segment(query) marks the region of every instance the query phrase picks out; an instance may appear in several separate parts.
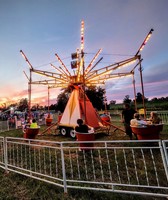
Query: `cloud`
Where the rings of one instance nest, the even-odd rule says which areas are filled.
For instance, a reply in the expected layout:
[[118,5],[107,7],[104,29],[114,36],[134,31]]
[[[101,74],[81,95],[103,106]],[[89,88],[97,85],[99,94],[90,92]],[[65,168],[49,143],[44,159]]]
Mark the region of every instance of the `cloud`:
[[166,80],[167,80],[168,68],[168,62],[164,62],[166,63],[160,63],[156,65],[150,66],[150,67],[146,69],[144,67],[143,78],[144,76],[144,81],[148,83],[155,82],[160,82]]

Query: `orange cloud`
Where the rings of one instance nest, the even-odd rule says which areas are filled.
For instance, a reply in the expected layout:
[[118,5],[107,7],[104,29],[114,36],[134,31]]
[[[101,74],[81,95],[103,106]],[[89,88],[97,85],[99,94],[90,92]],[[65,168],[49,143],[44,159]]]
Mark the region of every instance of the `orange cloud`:
[[[0,101],[0,105],[6,103],[7,105],[7,106],[14,103],[17,103],[21,100],[19,99],[27,98],[28,100],[28,90],[14,91],[10,86],[10,90],[6,89],[5,91],[5,89],[1,92]],[[47,87],[32,86],[31,101],[33,107],[34,104],[38,104],[43,106],[48,105],[48,91]],[[50,89],[50,104],[55,103],[56,103],[56,99],[61,90],[58,89]],[[13,92],[10,92],[11,91]]]

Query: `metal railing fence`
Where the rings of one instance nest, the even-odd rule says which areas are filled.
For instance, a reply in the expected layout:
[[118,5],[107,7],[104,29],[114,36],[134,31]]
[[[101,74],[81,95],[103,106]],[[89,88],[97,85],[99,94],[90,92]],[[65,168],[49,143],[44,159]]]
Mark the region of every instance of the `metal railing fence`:
[[95,144],[88,147],[84,147],[78,142],[57,142],[38,140],[31,140],[20,138],[15,138],[8,137],[4,138],[0,138],[0,166],[6,170],[15,172],[33,178],[50,183],[51,183],[64,188],[64,192],[67,192],[68,188],[85,189],[132,194],[136,194],[168,197],[168,163],[165,157],[165,150],[162,146],[162,142],[158,140],[156,141],[105,141],[83,142],[84,143],[90,143]]
[[6,156],[5,155],[5,151],[6,153],[5,148],[4,141],[4,137],[0,137],[0,167],[5,169],[5,160],[4,160]]
[[[159,116],[162,120],[162,123],[166,124],[167,126],[168,122],[168,112],[166,111],[157,111],[157,112]],[[114,122],[115,121],[116,122],[117,121],[121,121],[121,111],[119,112],[120,111],[116,112],[115,114],[113,113],[111,113],[111,118],[113,119],[110,119]],[[151,117],[150,116],[150,112],[152,111],[147,111],[147,118]]]
[[[17,121],[13,124],[11,125],[8,120],[4,121],[0,121],[0,132],[5,132],[6,131],[13,130],[17,129],[22,128],[23,125],[22,125],[21,121]],[[45,124],[45,119],[42,119],[38,121],[38,125],[40,126]]]
[[8,120],[6,121],[0,121],[0,132],[8,131],[9,129],[9,125]]
[[163,123],[168,124],[168,113],[165,113],[161,112],[163,113],[158,113],[160,117],[161,118]]
[[[162,122],[162,123],[167,124],[168,124],[168,112],[167,111],[163,112],[165,111],[157,111],[159,117],[161,118]],[[147,118],[151,117],[150,116],[150,111],[148,111],[147,114]]]
[[[6,121],[0,121],[0,132],[3,132],[16,129],[18,128],[22,128],[20,127],[22,126],[16,125],[16,121],[14,125],[11,125],[8,120]],[[163,122],[166,126],[168,123],[168,113],[166,112],[161,111],[163,112],[158,112],[159,115],[162,120],[162,124]],[[120,122],[121,120],[121,114],[119,112],[116,114],[111,114],[112,119],[111,120],[112,124],[114,122]],[[41,119],[40,120],[39,118],[38,123],[40,126],[45,124],[46,122],[45,123],[45,118]],[[53,123],[56,123],[57,121],[57,115],[55,114],[53,114]],[[147,117],[149,117],[150,116],[150,112],[147,112]],[[22,123],[18,121],[17,123],[19,124]]]
[[164,140],[162,141],[163,145],[163,149],[165,154],[166,163],[167,170],[168,172],[168,140]]

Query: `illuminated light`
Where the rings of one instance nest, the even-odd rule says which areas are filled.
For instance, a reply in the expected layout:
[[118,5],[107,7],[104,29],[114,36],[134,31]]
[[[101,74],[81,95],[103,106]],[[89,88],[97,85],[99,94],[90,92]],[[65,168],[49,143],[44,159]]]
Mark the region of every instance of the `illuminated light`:
[[48,87],[53,88],[61,88],[59,87],[63,88],[67,88],[68,86],[68,84],[56,84]]
[[140,51],[142,51],[145,45],[143,45],[140,49]]
[[[116,63],[117,66],[112,68],[110,67],[112,66],[108,66],[104,68],[102,68],[99,70],[95,70],[96,71],[86,78],[86,80],[91,79],[89,80],[94,80],[98,77],[99,77],[109,74],[113,71],[117,69],[121,69],[119,68],[124,67],[130,65],[134,63],[138,57],[137,58],[136,56],[132,58],[125,61],[119,62],[121,63]],[[102,71],[100,70],[104,70],[105,71],[98,74],[99,71]]]
[[95,79],[108,74],[111,73],[111,70],[104,72],[100,74],[96,75],[92,78],[89,79],[91,80],[95,80]]
[[140,49],[141,52],[149,39],[150,39],[151,35],[152,34],[148,35],[146,39],[142,45]]
[[52,73],[44,71],[37,70],[33,70],[33,72],[42,76],[46,76],[51,78],[55,80],[59,80],[64,81],[64,82],[68,80],[67,77],[63,77],[62,74],[57,74],[57,75],[61,76],[59,77],[53,76],[56,74]]
[[121,74],[116,75],[118,74],[114,75],[112,73],[112,75],[100,77],[96,77],[98,78],[95,80],[91,80],[86,82],[88,83],[92,83],[90,84],[98,82],[100,83],[100,81],[110,80],[113,79],[117,79],[123,77],[128,77],[133,75],[131,74],[127,74],[119,75]]
[[92,66],[88,73],[87,73],[85,78],[87,79],[89,75],[90,78],[93,74],[94,76],[94,71],[91,71],[98,65],[96,64],[100,64],[98,63],[104,58],[102,57],[94,64],[96,65]]
[[[56,57],[56,56],[61,65],[64,67],[65,70],[67,73],[65,73],[67,75],[69,74],[71,76],[70,72],[68,71],[67,67],[64,64],[58,55],[58,54],[55,54]],[[69,73],[67,74],[67,73]]]
[[82,19],[81,26],[81,51],[85,50],[84,49],[84,21]]
[[59,66],[59,68],[62,72],[60,73],[63,73],[66,77],[67,79],[68,77],[68,76],[63,69]]
[[137,60],[132,60],[134,61],[131,61],[122,65],[123,66],[118,67],[119,70],[120,68],[121,67],[125,66],[123,67],[134,64],[136,61]]
[[150,38],[152,34],[152,33],[154,30],[155,29],[151,29],[150,31],[143,42],[136,54],[137,56],[141,50],[142,51],[147,42]]
[[[63,78],[61,74],[58,74],[50,72],[38,70],[33,70],[33,72],[38,74],[46,76],[52,78],[56,79]],[[56,75],[60,77],[53,76]]]
[[[106,81],[114,79],[118,79],[119,78],[132,76],[132,74],[130,73],[126,74],[120,75],[115,74],[117,75],[112,75],[114,74],[107,76],[109,77],[105,76],[103,79],[102,76],[100,80],[99,78],[99,81],[93,80],[95,81],[90,81],[87,83],[92,84],[96,84],[98,81],[100,83],[102,81]],[[103,85],[103,82],[102,83]]]
[[[111,78],[119,77],[128,76],[132,76],[133,73],[131,72],[127,72],[129,73],[123,73],[109,74],[105,75],[100,77],[99,75],[97,78],[97,80],[112,79]],[[96,80],[88,80],[88,82],[91,82]]]
[[64,72],[63,74],[61,70],[52,64],[50,64],[50,65],[61,73],[60,76],[61,77],[65,78],[66,79],[67,79],[67,75],[64,74]]
[[96,73],[97,76],[98,72],[105,70],[103,71],[106,71],[98,74],[101,75],[102,75],[107,72],[108,73],[110,72],[108,71],[113,71],[120,68],[122,66],[126,66],[127,63],[130,63],[135,60],[139,59],[139,56],[137,55],[132,58],[130,58],[126,60],[116,63],[110,65],[105,67],[98,70],[93,71],[89,73],[86,79],[88,80],[90,78],[94,77]]
[[66,84],[67,82],[67,80],[57,79],[58,80],[55,79],[53,80],[49,80],[35,81],[30,82],[33,84],[41,84],[46,85],[53,84],[51,85],[56,84]]
[[81,77],[81,73],[83,65],[83,59],[81,59],[78,69],[77,74],[77,81],[79,82]]
[[94,57],[88,66],[85,71],[85,75],[86,74],[91,70],[91,67],[94,61],[95,61],[102,50],[103,49],[99,49],[99,50]]
[[80,82],[81,76],[81,72],[83,67],[84,59],[84,51],[83,53],[84,47],[84,22],[82,19],[81,24],[81,49],[80,47],[81,51],[81,59],[79,65],[77,67],[77,81]]

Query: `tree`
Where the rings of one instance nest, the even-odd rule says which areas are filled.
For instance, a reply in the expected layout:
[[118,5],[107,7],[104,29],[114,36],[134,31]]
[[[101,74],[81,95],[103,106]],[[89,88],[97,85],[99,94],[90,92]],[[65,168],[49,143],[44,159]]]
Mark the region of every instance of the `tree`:
[[70,94],[70,88],[66,88],[68,89],[64,89],[64,91],[58,95],[57,100],[56,107],[55,105],[56,110],[63,112],[68,101]]
[[104,95],[105,93],[105,89],[101,88],[102,87],[91,86],[86,89],[86,94],[89,99],[92,103],[93,107],[97,109],[98,110],[105,109],[105,99]]
[[18,104],[18,110],[23,111],[25,111],[27,109],[28,111],[28,102],[27,98],[23,98],[23,100],[22,98]]
[[114,108],[116,104],[116,100],[111,100],[108,106],[109,109],[114,109]]
[[160,100],[158,98],[154,97],[155,98],[151,99],[151,103],[156,103]]
[[129,103],[129,104],[133,101],[131,100],[129,95],[126,95],[124,99],[123,98],[123,103]]
[[[85,92],[87,96],[91,102],[93,106],[94,107],[99,110],[103,109],[105,108],[104,99],[105,90],[100,87],[92,86],[86,88]],[[58,110],[62,112],[63,112],[68,101],[71,91],[71,90],[72,89],[68,88],[63,91],[63,92],[58,95],[57,100],[56,106],[56,110]]]
[[[139,91],[136,96],[136,102],[138,103],[142,103],[143,101],[143,96]],[[144,96],[144,101],[147,102],[149,100],[145,97]]]
[[116,100],[111,100],[110,103],[110,105],[115,105],[116,104]]
[[56,104],[51,104],[49,107],[50,110],[56,110]]

